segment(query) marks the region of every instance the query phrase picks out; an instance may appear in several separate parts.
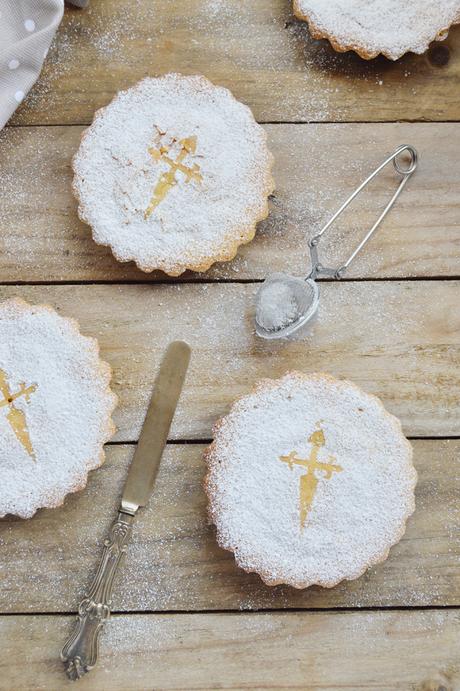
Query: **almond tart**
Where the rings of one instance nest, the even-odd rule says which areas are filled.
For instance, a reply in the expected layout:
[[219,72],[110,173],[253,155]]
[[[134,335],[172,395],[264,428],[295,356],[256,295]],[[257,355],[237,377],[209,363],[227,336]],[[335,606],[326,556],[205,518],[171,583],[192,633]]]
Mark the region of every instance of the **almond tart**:
[[95,243],[109,246],[119,262],[133,261],[146,273],[158,268],[173,277],[189,269],[202,272],[218,261],[228,261],[234,257],[239,246],[253,240],[257,222],[268,215],[268,197],[274,188],[271,175],[272,157],[268,150],[265,131],[255,120],[249,108],[236,100],[226,88],[216,86],[203,77],[168,74],[155,78],[146,78],[128,90],[118,93],[110,104],[97,112],[93,123],[83,134],[81,144],[73,162],[74,176],[73,189],[79,203],[79,217],[91,226]]
[[414,492],[416,473],[412,463],[412,448],[402,433],[400,422],[385,410],[379,399],[364,392],[351,382],[338,380],[326,374],[304,374],[294,371],[277,380],[262,380],[252,392],[236,401],[228,414],[216,424],[214,441],[206,453],[208,472],[205,482],[209,503],[209,515],[217,530],[217,539],[220,546],[234,553],[237,564],[247,572],[257,572],[267,585],[287,584],[296,588],[304,588],[316,584],[329,588],[344,580],[356,579],[369,567],[387,558],[390,547],[401,540],[407,519],[414,510]]
[[86,484],[88,472],[104,461],[103,445],[112,435],[115,429],[111,417],[117,399],[109,387],[111,372],[110,367],[100,360],[97,340],[81,335],[76,321],[62,317],[48,305],[31,305],[20,299],[14,298],[0,303],[0,516],[11,514],[28,519],[41,507],[55,507],[61,505],[67,494],[82,489]]
[[294,0],[294,14],[300,19],[308,22],[310,33],[316,39],[327,38],[334,49],[339,52],[353,50],[365,59],[370,59],[382,54],[395,61],[408,51],[420,54],[425,52],[432,41],[446,39],[450,26],[460,21],[460,0]]

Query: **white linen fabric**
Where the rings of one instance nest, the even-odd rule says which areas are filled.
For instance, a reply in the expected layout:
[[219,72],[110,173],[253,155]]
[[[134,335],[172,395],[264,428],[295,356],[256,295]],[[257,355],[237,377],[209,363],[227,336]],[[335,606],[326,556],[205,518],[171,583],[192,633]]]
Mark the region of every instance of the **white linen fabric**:
[[[29,91],[39,76],[43,63],[56,30],[62,18],[64,7],[64,0],[0,0],[0,129],[2,128]],[[72,0],[72,4],[82,7],[87,4],[87,0]]]

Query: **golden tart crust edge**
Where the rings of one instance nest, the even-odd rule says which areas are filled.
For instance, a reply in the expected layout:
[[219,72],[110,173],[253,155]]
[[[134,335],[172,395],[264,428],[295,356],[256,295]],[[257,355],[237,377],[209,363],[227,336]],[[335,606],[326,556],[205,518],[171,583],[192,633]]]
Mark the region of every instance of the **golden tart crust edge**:
[[116,430],[112,415],[118,403],[118,397],[112,390],[110,386],[113,373],[112,367],[100,358],[100,349],[98,340],[94,337],[86,336],[81,333],[79,321],[74,318],[60,315],[51,305],[42,303],[30,303],[19,297],[13,297],[0,301],[0,313],[5,302],[14,306],[20,311],[25,312],[33,308],[56,314],[66,321],[74,335],[84,339],[91,345],[91,349],[97,357],[98,367],[94,371],[101,381],[106,381],[105,391],[111,400],[111,404],[107,411],[107,416],[101,427],[101,440],[99,453],[96,457],[87,461],[88,470],[81,483],[76,484],[58,500],[42,502],[41,507],[37,507],[33,514],[22,515],[18,513],[12,514],[0,513],[0,519],[8,515],[14,515],[24,519],[32,518],[38,510],[43,509],[57,508],[63,505],[67,496],[80,491],[86,487],[88,481],[89,473],[102,465],[106,459],[104,446],[111,438]]
[[[79,219],[91,228],[93,240],[98,245],[108,247],[117,261],[121,263],[126,263],[133,261],[140,270],[147,273],[158,270],[172,277],[178,277],[187,270],[202,273],[207,271],[214,264],[220,262],[227,262],[234,259],[240,246],[250,243],[255,238],[257,224],[269,216],[269,196],[274,192],[275,184],[272,172],[274,161],[274,157],[268,147],[268,136],[263,127],[259,125],[263,133],[265,148],[267,154],[268,164],[264,172],[264,188],[262,196],[266,199],[259,213],[254,206],[248,208],[248,215],[252,220],[240,228],[238,238],[234,237],[237,233],[232,231],[231,237],[225,237],[222,241],[219,251],[208,257],[205,261],[197,262],[193,260],[178,263],[173,267],[169,264],[159,261],[154,264],[143,264],[136,256],[126,257],[120,256],[110,242],[101,242],[96,239],[90,222],[86,217],[84,209],[85,205],[78,188],[77,179],[79,174],[76,166],[78,149],[72,157],[71,166],[73,174],[72,187],[72,192],[78,203],[77,212]],[[95,111],[92,123],[81,134],[80,141],[82,142],[97,119],[103,117],[105,109],[117,99],[122,91],[116,93],[109,103]],[[237,100],[230,90],[226,89],[237,103],[247,109],[255,124],[259,124],[255,119],[250,107]],[[202,75],[182,75],[177,72],[177,76],[195,77],[215,86],[212,82]],[[135,90],[141,87],[142,80],[126,90]],[[166,76],[166,74],[152,76],[159,78]]]
[[[208,500],[208,521],[216,527],[216,539],[219,547],[233,553],[237,565],[247,573],[256,573],[267,586],[287,585],[300,590],[316,585],[326,588],[332,588],[344,581],[351,581],[360,578],[369,568],[385,561],[388,557],[391,548],[401,540],[406,530],[407,521],[415,510],[414,490],[418,479],[417,472],[413,464],[413,450],[412,446],[403,433],[400,420],[386,410],[381,401],[377,396],[367,393],[353,382],[345,379],[338,379],[325,372],[305,373],[291,369],[278,379],[272,379],[266,378],[258,381],[249,393],[243,395],[234,400],[228,413],[217,420],[213,428],[214,441],[204,452],[204,458],[207,469],[203,482],[204,490]],[[349,577],[336,579],[317,579],[313,581],[293,581],[282,578],[276,579],[267,571],[246,567],[244,562],[237,555],[238,544],[230,545],[221,538],[217,524],[217,519],[219,511],[215,504],[215,493],[211,480],[213,465],[219,463],[218,455],[216,449],[220,429],[225,419],[232,411],[235,405],[259,393],[278,387],[282,380],[289,377],[303,381],[326,381],[349,388],[351,387],[375,401],[383,414],[390,420],[396,432],[404,440],[407,452],[406,460],[408,473],[412,474],[412,481],[410,489],[407,494],[407,511],[398,531],[396,531],[387,547],[375,558],[367,561],[364,565]]]
[[417,54],[423,54],[428,48],[430,44],[435,41],[442,41],[447,38],[450,28],[460,22],[460,12],[456,19],[449,25],[435,32],[432,37],[427,43],[423,51],[418,51],[409,49],[401,53],[396,56],[385,50],[378,50],[372,51],[359,44],[348,42],[343,42],[331,33],[319,28],[312,18],[303,12],[300,7],[300,0],[293,0],[293,13],[298,19],[306,22],[308,26],[311,36],[315,39],[324,39],[328,40],[334,50],[341,53],[350,51],[354,51],[362,58],[366,60],[370,60],[375,58],[379,55],[383,55],[390,60],[394,61],[399,59],[408,52],[413,52]]

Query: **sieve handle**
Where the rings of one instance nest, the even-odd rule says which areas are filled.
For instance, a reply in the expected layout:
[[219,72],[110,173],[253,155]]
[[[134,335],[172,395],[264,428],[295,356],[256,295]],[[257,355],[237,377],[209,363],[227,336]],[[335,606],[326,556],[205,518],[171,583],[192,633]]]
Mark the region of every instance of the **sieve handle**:
[[[319,276],[340,279],[356,256],[370,239],[392,207],[403,190],[408,180],[416,169],[418,161],[418,155],[416,149],[410,145],[401,145],[380,164],[359,186],[348,198],[319,232],[309,241],[312,269],[308,278],[314,279]],[[381,170],[392,161],[397,173],[402,176],[402,180],[390,200],[373,225],[359,244],[346,261],[336,269],[323,267],[319,261],[318,252],[318,245],[322,236],[354,199]],[[407,167],[403,167],[398,159],[405,152],[409,153],[410,160]]]

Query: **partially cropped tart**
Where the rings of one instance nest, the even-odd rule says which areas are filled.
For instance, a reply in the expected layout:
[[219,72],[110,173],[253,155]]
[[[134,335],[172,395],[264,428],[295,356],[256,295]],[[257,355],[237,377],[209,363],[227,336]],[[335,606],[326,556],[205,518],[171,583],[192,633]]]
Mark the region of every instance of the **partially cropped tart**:
[[380,53],[394,61],[407,52],[424,53],[432,41],[445,39],[451,25],[460,22],[460,0],[294,0],[294,12],[297,17],[308,22],[310,31],[314,38],[325,38],[329,40],[334,49],[340,52],[353,50],[366,59],[374,58]]
[[0,305],[0,516],[11,514],[28,519],[41,507],[55,507],[61,504],[67,494],[83,488],[86,484],[88,472],[104,461],[103,445],[115,431],[111,416],[116,403],[116,397],[109,388],[111,374],[110,367],[100,360],[97,340],[81,335],[76,321],[59,316],[50,306],[32,305],[20,299],[8,299]]

